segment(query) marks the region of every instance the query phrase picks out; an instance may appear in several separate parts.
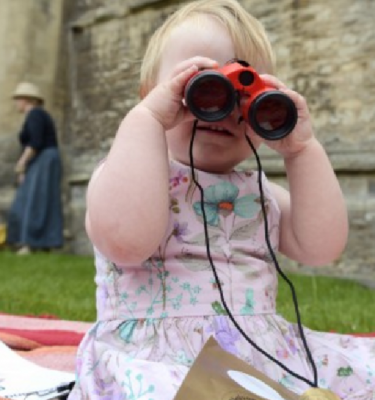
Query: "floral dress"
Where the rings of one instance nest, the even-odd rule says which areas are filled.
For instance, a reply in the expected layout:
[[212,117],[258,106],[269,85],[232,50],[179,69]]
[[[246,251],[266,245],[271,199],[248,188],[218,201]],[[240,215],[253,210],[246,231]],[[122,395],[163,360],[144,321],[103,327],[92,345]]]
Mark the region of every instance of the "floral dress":
[[[223,290],[225,302],[238,323],[246,333],[256,344],[291,370],[313,382],[313,375],[297,327],[276,314],[277,273],[270,257],[265,240],[263,214],[261,210],[257,172],[248,171],[219,175],[196,171],[196,178],[204,190],[203,207],[199,190],[192,180],[190,167],[171,161],[170,170],[170,215],[169,226],[164,239],[155,254],[140,265],[116,265],[96,251],[97,321],[82,341],[77,356],[77,383],[69,399],[112,400],[172,400],[191,365],[209,337],[213,335],[222,347],[298,394],[309,388],[307,384],[289,374],[255,349],[245,340],[230,320],[221,301],[217,283],[207,256],[202,216],[202,207],[206,214],[211,255]],[[331,389],[343,399],[374,400],[375,396],[375,340],[313,331],[305,328],[305,335],[318,370],[319,387]],[[278,248],[280,210],[270,191],[266,178],[262,176],[270,242],[276,252]]]

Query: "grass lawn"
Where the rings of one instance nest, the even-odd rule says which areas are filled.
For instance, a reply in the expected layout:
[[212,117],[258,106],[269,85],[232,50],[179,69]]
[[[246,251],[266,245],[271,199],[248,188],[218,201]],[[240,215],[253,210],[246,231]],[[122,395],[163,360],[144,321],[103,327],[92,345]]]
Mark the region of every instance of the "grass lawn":
[[[0,312],[35,315],[52,314],[62,319],[89,321],[95,321],[95,294],[94,275],[95,271],[92,258],[53,253],[43,253],[20,257],[4,250],[0,252]],[[303,325],[317,330],[328,331],[333,330],[344,333],[358,333],[375,332],[375,291],[361,286],[354,282],[332,278],[289,275],[296,288]],[[278,300],[278,311],[286,318],[291,321],[295,321],[294,311],[291,295],[287,286],[281,279]]]
[[95,320],[95,292],[94,275],[95,271],[91,257],[81,257],[55,253],[37,253],[23,256],[19,256],[7,251],[0,251],[0,312],[16,314],[28,314],[33,315],[52,314],[62,319],[91,321]]

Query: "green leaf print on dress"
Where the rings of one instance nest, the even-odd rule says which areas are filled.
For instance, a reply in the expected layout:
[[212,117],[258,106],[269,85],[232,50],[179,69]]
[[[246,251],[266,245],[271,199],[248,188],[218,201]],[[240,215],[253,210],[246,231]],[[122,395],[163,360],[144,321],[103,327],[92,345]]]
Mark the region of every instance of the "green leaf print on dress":
[[241,315],[253,315],[254,313],[255,300],[254,299],[254,293],[253,289],[247,289],[246,292],[246,304],[241,310]]
[[[166,268],[165,264],[166,256],[166,252],[171,240],[174,238],[177,242],[184,243],[184,237],[190,233],[187,222],[175,221],[171,230],[167,236],[164,245],[159,246],[158,255],[151,257],[142,264],[142,267],[146,269],[149,275],[148,285],[141,285],[136,291],[136,295],[145,297],[145,295],[150,297],[149,306],[146,312],[148,318],[164,318],[168,317],[168,309],[167,305],[171,305],[172,309],[179,310],[184,299],[184,291],[190,295],[190,304],[197,304],[196,294],[200,292],[200,286],[194,294],[190,293],[190,288],[182,287],[179,279],[175,279],[170,276],[170,272]],[[162,307],[162,312],[158,315],[154,309],[160,309],[160,304]],[[171,206],[175,207],[178,206],[178,200],[175,200]],[[183,292],[177,290],[182,288]]]
[[[166,270],[164,262],[161,258],[156,256],[150,258],[141,265],[147,272],[149,277],[147,284],[142,284],[134,290],[133,294],[139,299],[133,302],[134,296],[126,291],[122,292],[120,296],[120,302],[128,311],[120,316],[124,319],[135,318],[135,313],[139,308],[140,305],[145,304],[145,298],[148,298],[147,303],[146,316],[147,320],[155,318],[167,318],[170,310],[179,310],[183,304],[187,302],[191,305],[195,305],[199,304],[199,295],[202,290],[201,286],[197,285],[192,286],[190,282],[186,282],[177,277],[170,276],[170,272]],[[120,335],[124,341],[130,333],[131,328],[128,325]]]
[[211,304],[211,305],[213,309],[216,313],[218,315],[227,315],[227,313],[223,306],[219,301],[216,301]]
[[119,335],[122,340],[129,344],[132,340],[133,334],[138,322],[137,320],[128,320],[130,321],[126,321],[120,325],[119,330]]
[[338,376],[343,377],[347,377],[353,374],[353,369],[349,366],[347,367],[342,367],[338,369],[337,374]]
[[[258,197],[258,195],[252,194],[238,198],[239,190],[233,183],[222,181],[217,184],[209,186],[204,190],[204,209],[206,216],[208,225],[213,226],[218,226],[220,221],[219,214],[226,216],[233,213],[237,216],[244,218],[253,218],[259,211],[260,207],[255,201]],[[200,217],[204,216],[200,200],[198,201],[193,204],[194,212]]]
[[[130,376],[134,373],[130,370],[127,370],[125,373],[127,380],[122,382],[121,385],[122,387],[127,389],[127,395],[126,400],[132,400],[143,399],[145,395],[153,393],[155,389],[154,385],[150,385],[146,388],[143,388],[143,374],[138,373],[135,377]],[[138,382],[137,388],[135,382]],[[153,400],[151,397],[149,400]]]
[[181,349],[182,350],[178,350],[176,355],[175,357],[175,361],[179,364],[181,364],[189,367],[193,364],[194,360],[193,359],[188,357],[186,354],[185,350]]

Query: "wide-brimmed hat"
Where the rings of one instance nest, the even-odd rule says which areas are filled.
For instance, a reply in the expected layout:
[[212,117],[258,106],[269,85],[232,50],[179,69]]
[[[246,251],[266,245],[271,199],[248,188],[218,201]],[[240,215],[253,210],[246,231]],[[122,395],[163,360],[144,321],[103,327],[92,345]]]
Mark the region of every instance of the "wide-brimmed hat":
[[39,89],[37,86],[31,83],[27,82],[22,82],[17,85],[17,86],[13,94],[13,98],[17,98],[21,97],[32,98],[37,99],[43,102],[44,98]]

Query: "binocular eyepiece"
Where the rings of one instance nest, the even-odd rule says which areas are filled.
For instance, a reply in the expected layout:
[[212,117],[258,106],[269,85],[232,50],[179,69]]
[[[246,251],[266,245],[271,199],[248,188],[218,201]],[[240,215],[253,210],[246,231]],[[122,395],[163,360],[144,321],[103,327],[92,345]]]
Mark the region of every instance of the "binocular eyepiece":
[[286,136],[294,129],[298,117],[296,107],[293,101],[284,93],[266,85],[254,69],[244,62],[236,61],[230,63],[219,69],[210,69],[199,71],[190,79],[185,88],[185,101],[188,108],[197,119],[207,122],[214,122],[222,120],[232,113],[237,104],[240,108],[243,119],[251,126],[255,133],[267,140],[277,140]]

